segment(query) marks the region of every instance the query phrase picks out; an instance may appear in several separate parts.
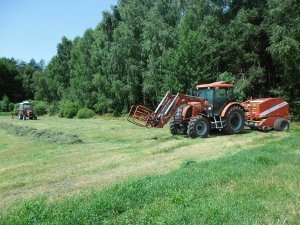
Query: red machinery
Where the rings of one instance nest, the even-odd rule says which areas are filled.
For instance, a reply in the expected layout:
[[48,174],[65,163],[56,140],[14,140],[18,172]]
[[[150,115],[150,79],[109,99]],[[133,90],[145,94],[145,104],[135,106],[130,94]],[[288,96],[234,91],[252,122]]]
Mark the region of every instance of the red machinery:
[[288,103],[281,98],[260,98],[246,101],[241,104],[244,108],[246,112],[245,114],[246,120],[245,125],[250,127],[252,129],[260,129],[264,131],[273,128],[276,130],[280,131],[289,129],[289,123],[288,118],[289,108]]
[[260,129],[264,131],[273,128],[276,130],[286,130],[289,128],[288,113],[288,103],[280,98],[264,98],[246,101],[241,104],[235,101],[232,84],[227,84],[224,82],[214,82],[216,83],[206,84],[196,86],[198,90],[197,96],[184,95],[180,93],[173,95],[168,92],[154,111],[145,107],[140,105],[131,107],[128,117],[128,121],[136,125],[143,127],[152,127],[161,128],[169,121],[171,134],[186,134],[191,137],[206,137],[211,129],[223,130],[227,134],[233,134],[240,133],[243,129],[244,125],[248,126],[252,129]]
[[169,91],[165,96],[160,103],[157,108],[153,111],[141,105],[131,107],[128,117],[128,121],[139,126],[146,127],[153,127],[162,128],[170,119],[170,130],[172,134],[186,134],[191,137],[206,137],[211,129],[216,129],[223,130],[228,134],[238,133],[242,131],[244,124],[244,111],[242,106],[238,103],[234,101],[233,88],[232,90],[233,85],[222,82],[216,82],[211,84],[199,85],[197,86],[198,92],[198,96],[190,96],[179,93],[176,95],[172,95]]
[[179,93],[175,96],[168,91],[165,96],[160,103],[154,112],[152,110],[145,107],[141,105],[131,107],[128,117],[128,121],[136,125],[143,127],[149,127],[147,128],[153,127],[162,128],[170,119],[174,114],[179,107],[193,101],[194,104],[200,103],[205,104],[205,99],[200,99],[196,97],[185,95]]

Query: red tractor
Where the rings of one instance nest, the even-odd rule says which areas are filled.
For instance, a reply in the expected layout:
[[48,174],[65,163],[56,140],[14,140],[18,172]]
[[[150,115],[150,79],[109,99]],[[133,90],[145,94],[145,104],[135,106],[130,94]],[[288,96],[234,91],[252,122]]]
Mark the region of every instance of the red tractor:
[[[255,128],[266,130],[272,127],[282,127],[281,130],[288,129],[288,106],[284,108],[280,106],[273,105],[274,101],[279,103],[282,100],[274,99],[266,99],[260,102],[269,101],[273,104],[261,104],[261,109],[266,111],[261,111],[260,116],[253,116],[253,112],[258,112],[252,103],[248,101],[241,104],[235,101],[233,90],[233,85],[222,82],[214,82],[216,83],[206,84],[196,86],[198,92],[197,96],[184,95],[180,93],[172,95],[169,91],[161,101],[157,108],[153,111],[141,105],[131,107],[128,117],[128,121],[136,125],[149,128],[152,127],[161,128],[170,120],[170,130],[172,134],[176,134],[187,135],[192,138],[199,137],[207,137],[211,129],[223,130],[227,134],[233,134],[240,133],[243,129],[245,125]],[[278,107],[281,111],[283,109],[282,113],[278,114]],[[272,110],[273,114],[269,113]],[[247,121],[245,123],[245,116]],[[276,115],[274,117],[274,111]]]
[[37,115],[34,113],[32,104],[30,102],[26,101],[23,102],[19,104],[19,108],[17,112],[19,120],[23,120],[21,119],[26,120],[27,116],[30,119],[35,119],[35,120],[37,119]]
[[215,83],[199,85],[197,86],[198,92],[197,96],[190,96],[179,93],[175,96],[168,92],[162,100],[154,112],[151,110],[143,106],[132,106],[128,117],[128,121],[139,126],[162,128],[170,119],[170,130],[172,134],[186,134],[192,138],[199,137],[206,137],[211,129],[218,129],[223,131],[228,134],[232,134],[239,133],[243,130],[245,119],[243,106],[239,103],[234,101],[233,86],[232,84],[227,84],[224,82],[215,82]]

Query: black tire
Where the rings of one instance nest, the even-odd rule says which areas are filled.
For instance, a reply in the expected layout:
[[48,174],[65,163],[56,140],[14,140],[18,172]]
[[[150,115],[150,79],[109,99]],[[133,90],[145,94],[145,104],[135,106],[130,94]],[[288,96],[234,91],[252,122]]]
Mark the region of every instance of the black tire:
[[37,120],[37,116],[34,116],[34,120]]
[[210,129],[210,124],[209,120],[205,117],[198,115],[200,116],[196,116],[191,119],[188,125],[187,133],[191,138],[202,137],[200,138],[205,138],[208,136]]
[[172,135],[185,135],[187,131],[186,126],[183,124],[181,127],[180,125],[175,123],[174,117],[172,117],[170,121],[169,128],[170,126],[170,131]]
[[279,118],[275,121],[274,125],[274,129],[277,131],[285,131],[289,129],[289,121],[285,119],[281,118]]
[[244,128],[245,118],[244,112],[242,107],[238,105],[232,105],[227,111],[225,115],[225,117],[224,132],[227,134],[235,134],[240,133],[242,132]]
[[22,120],[23,119],[23,115],[21,114],[19,114],[18,118],[19,116],[19,120]]

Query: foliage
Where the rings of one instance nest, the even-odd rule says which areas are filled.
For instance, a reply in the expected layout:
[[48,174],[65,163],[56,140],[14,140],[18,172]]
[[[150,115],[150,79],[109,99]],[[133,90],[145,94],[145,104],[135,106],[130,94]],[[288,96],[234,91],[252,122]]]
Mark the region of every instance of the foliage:
[[59,109],[57,105],[52,103],[53,104],[48,104],[48,105],[46,110],[48,115],[52,116],[58,113],[59,111]]
[[47,114],[47,110],[48,106],[47,102],[41,101],[34,101],[33,104],[34,112],[39,116]]
[[59,116],[62,117],[71,118],[75,117],[79,109],[79,105],[73,102],[65,100],[66,101],[61,101],[59,104]]
[[13,112],[14,111],[15,105],[13,103],[9,103],[9,112]]
[[87,107],[100,114],[111,113],[116,115],[128,110],[132,104],[142,104],[154,108],[166,91],[186,93],[198,83],[207,83],[220,80],[234,81],[236,85],[236,94],[239,100],[244,100],[252,96],[253,98],[274,96],[283,97],[290,102],[296,101],[300,95],[300,23],[299,19],[300,7],[295,0],[281,1],[277,0],[243,1],[219,1],[175,0],[165,1],[161,0],[145,1],[132,0],[134,1],[121,1],[109,11],[103,13],[103,19],[95,29],[87,29],[82,37],[76,37],[73,41],[63,37],[57,47],[57,53],[45,68],[43,60],[38,63],[33,60],[27,63],[1,58],[0,66],[0,99],[6,94],[12,102],[30,98],[56,104],[61,101],[76,102],[80,108]]
[[95,116],[95,112],[92,110],[87,108],[83,108],[79,110],[77,114],[77,118],[82,119],[93,118],[91,117]]
[[6,112],[10,111],[10,105],[9,98],[5,95],[2,100],[1,102],[0,100],[0,111]]

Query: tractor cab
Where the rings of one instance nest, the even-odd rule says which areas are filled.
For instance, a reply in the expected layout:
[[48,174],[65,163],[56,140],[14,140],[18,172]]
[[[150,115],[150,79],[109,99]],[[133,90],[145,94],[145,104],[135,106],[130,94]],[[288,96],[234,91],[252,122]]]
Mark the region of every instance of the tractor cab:
[[34,112],[32,103],[31,103],[27,101],[23,101],[23,102],[19,104],[18,115],[19,119],[22,120],[20,119],[26,120],[27,116],[30,119],[35,119],[35,120],[37,119],[37,115]]
[[220,115],[222,111],[228,103],[234,101],[235,97],[233,91],[233,85],[231,84],[227,84],[224,82],[215,82],[215,83],[199,85],[197,86],[198,92],[197,97],[205,99],[206,103],[206,112],[208,116],[212,117]]
[[28,102],[29,101],[25,101],[19,104],[19,110],[32,110],[33,108],[32,103]]

